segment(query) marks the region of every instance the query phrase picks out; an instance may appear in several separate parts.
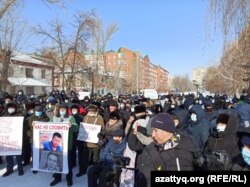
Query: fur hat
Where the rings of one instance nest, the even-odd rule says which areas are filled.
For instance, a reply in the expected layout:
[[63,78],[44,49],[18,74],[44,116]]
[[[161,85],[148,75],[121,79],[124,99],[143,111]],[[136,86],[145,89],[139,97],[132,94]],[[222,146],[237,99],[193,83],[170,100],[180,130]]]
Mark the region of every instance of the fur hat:
[[40,105],[36,105],[35,107],[35,111],[43,111],[43,107]]
[[118,108],[118,103],[116,101],[112,100],[107,104],[110,106],[114,106]]
[[29,102],[30,103],[26,103],[25,106],[26,110],[34,109],[35,107],[35,103]]
[[14,98],[12,97],[14,96],[8,95],[4,97],[6,98],[4,99],[9,99],[13,101]]
[[69,104],[63,103],[59,105],[59,108],[64,108],[68,109],[68,105]]
[[9,107],[16,108],[17,108],[17,104],[13,102],[11,102],[7,104],[6,107],[7,108],[11,108]]
[[88,111],[97,111],[98,107],[95,105],[91,104],[87,107]]
[[120,118],[119,114],[118,113],[114,111],[115,112],[111,112],[109,118],[115,120],[119,120]]
[[216,122],[216,124],[220,123],[227,124],[229,120],[229,115],[227,114],[220,114],[217,119]]
[[70,108],[73,109],[73,108],[79,110],[79,105],[75,104],[72,104]]
[[134,107],[134,113],[139,113],[146,112],[146,108],[145,105],[138,105]]

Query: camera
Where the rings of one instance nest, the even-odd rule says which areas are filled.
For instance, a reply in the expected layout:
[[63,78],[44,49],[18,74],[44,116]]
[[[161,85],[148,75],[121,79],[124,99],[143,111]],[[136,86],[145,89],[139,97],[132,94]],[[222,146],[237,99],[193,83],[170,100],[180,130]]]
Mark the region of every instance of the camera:
[[137,132],[139,132],[145,135],[149,135],[147,133],[147,129],[146,128],[141,126],[137,126]]
[[195,160],[195,164],[199,167],[201,168],[205,168],[211,170],[228,170],[230,166],[231,163],[229,154],[224,150],[219,150],[210,154],[206,154],[197,156]]
[[98,144],[99,147],[104,147],[108,141],[107,137],[106,139],[106,134],[103,132],[99,132],[101,133],[97,133],[99,134],[97,135],[99,140],[97,144]]
[[114,162],[117,168],[118,167],[123,168],[130,164],[130,158],[129,157],[119,156],[115,156],[113,157],[114,161]]

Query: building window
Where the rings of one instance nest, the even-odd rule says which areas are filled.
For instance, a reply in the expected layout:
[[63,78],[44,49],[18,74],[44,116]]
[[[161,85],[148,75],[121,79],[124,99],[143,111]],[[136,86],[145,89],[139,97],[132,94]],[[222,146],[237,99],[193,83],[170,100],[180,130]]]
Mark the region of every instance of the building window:
[[34,94],[34,87],[28,86],[26,88],[26,94],[29,95],[30,94]]
[[13,68],[9,68],[9,74],[8,72],[9,77],[13,77],[14,76],[14,72]]
[[33,69],[27,68],[26,69],[26,77],[29,78],[33,78]]
[[46,71],[47,70],[42,69],[41,72],[41,78],[44,79],[47,77],[45,75]]
[[10,94],[15,94],[16,92],[16,87],[15,86],[11,86],[10,89]]
[[44,87],[42,87],[42,93],[45,94],[46,92],[46,88]]

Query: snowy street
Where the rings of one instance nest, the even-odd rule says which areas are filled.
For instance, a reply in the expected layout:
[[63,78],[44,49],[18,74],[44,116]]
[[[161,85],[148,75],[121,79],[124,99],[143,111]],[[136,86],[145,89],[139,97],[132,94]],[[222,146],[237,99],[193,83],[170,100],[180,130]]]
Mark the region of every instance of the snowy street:
[[[7,170],[5,168],[6,164],[5,163],[0,165],[0,182],[1,186],[12,187],[46,187],[51,185],[49,185],[52,180],[53,180],[52,173],[42,172],[38,172],[37,174],[33,174],[31,169],[31,165],[27,166],[24,167],[24,175],[22,176],[18,176],[18,173],[17,168],[15,165],[14,173],[6,177],[2,177],[3,173]],[[87,177],[88,176],[84,175],[80,177],[75,177],[76,173],[78,173],[78,166],[73,169],[73,186],[76,187],[87,187]],[[63,187],[67,186],[66,176],[64,173],[62,176],[62,181],[55,186],[57,187]]]

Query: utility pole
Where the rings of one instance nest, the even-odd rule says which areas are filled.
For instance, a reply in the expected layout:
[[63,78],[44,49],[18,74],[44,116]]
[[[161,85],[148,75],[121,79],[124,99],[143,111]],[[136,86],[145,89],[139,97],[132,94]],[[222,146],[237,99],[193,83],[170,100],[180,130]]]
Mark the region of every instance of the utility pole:
[[90,68],[92,67],[89,67],[89,71],[91,78],[91,98],[93,98],[94,94],[94,71]]

